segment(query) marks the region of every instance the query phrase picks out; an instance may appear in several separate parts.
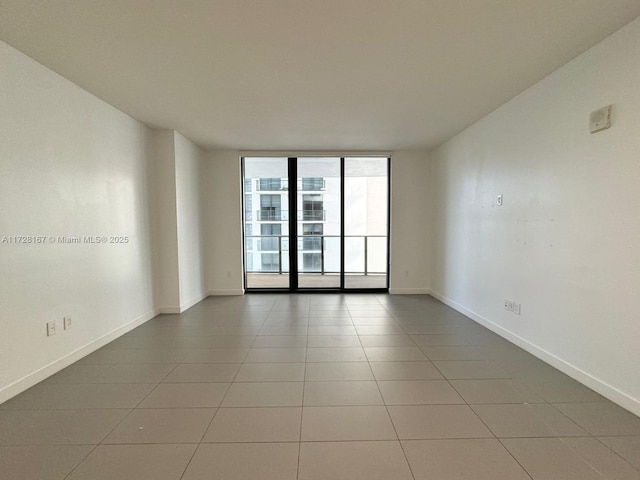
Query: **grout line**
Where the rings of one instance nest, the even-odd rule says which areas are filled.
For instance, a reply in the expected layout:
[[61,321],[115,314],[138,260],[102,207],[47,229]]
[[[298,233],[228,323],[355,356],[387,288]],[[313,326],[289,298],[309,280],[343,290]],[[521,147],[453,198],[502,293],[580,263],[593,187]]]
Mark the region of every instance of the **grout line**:
[[415,480],[415,475],[412,468],[402,442],[399,437],[397,430],[390,413],[389,408],[385,401],[377,378],[374,373],[367,355],[366,350],[365,350],[365,356],[367,359],[368,366],[376,384],[376,387],[378,391],[388,417],[393,429],[396,436],[396,440],[403,454],[407,467],[408,467],[413,479]]

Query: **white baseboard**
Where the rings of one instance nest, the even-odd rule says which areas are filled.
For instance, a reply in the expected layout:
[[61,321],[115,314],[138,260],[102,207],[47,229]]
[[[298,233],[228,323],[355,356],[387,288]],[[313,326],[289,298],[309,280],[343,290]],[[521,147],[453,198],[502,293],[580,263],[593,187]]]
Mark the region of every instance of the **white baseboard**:
[[570,363],[497,324],[441,294],[430,290],[429,294],[449,306],[535,356],[610,400],[640,417],[640,401],[624,392],[584,371]]
[[159,315],[160,314],[178,314],[182,312],[181,307],[179,306],[161,306],[156,309]]
[[389,291],[390,294],[416,295],[423,294],[429,294],[429,290],[425,288],[390,288]]
[[244,289],[213,289],[215,290],[210,290],[207,292],[207,296],[223,296],[240,295],[244,295],[245,293]]
[[0,389],[0,404],[17,395],[93,352],[156,316],[160,311],[154,310],[142,315],[128,323],[117,328],[97,339],[56,360],[28,375]]
[[208,293],[204,292],[202,292],[190,300],[180,305],[180,312],[177,313],[182,313],[203,300],[208,296]]

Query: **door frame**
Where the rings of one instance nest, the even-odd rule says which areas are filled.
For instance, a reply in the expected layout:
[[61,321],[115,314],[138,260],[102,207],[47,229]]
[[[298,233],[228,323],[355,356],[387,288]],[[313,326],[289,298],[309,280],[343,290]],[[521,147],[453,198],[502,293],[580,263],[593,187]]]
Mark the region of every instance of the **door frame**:
[[[246,293],[372,293],[388,293],[390,284],[391,242],[391,155],[387,153],[365,153],[333,154],[306,152],[305,154],[287,155],[256,153],[240,155],[241,168],[242,224],[242,257],[244,289]],[[245,200],[244,182],[245,178],[245,158],[259,157],[266,158],[287,158],[289,192],[288,196],[289,218],[288,224],[289,248],[289,287],[261,288],[255,288],[247,287]],[[298,240],[297,199],[298,195],[297,178],[297,160],[301,158],[324,158],[340,158],[340,161],[340,268],[340,287],[306,287],[300,288],[298,284]],[[387,254],[385,287],[379,288],[345,288],[345,197],[344,193],[345,183],[345,158],[358,158],[387,158],[387,230],[386,240]]]

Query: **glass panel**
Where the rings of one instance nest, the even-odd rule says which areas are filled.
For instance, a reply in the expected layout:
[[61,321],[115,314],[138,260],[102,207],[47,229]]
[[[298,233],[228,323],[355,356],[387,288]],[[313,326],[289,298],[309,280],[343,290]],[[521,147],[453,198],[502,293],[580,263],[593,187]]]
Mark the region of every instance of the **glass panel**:
[[289,274],[288,221],[288,158],[258,158],[244,158],[245,230],[246,288],[289,288]]
[[303,288],[340,288],[340,231],[341,227],[340,212],[341,195],[340,190],[340,158],[298,158],[297,163],[297,184],[300,191],[298,195],[297,229],[298,241],[298,287]]
[[388,185],[388,158],[345,158],[345,288],[387,288],[387,279]]

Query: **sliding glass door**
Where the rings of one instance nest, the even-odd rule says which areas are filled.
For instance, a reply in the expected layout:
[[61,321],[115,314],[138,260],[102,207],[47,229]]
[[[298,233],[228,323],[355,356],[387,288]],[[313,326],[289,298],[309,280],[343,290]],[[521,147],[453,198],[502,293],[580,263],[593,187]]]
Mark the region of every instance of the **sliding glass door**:
[[248,290],[278,290],[299,291],[316,290],[383,291],[388,288],[389,174],[389,159],[385,157],[334,157],[268,158],[248,157],[243,159],[244,193],[245,285]]

